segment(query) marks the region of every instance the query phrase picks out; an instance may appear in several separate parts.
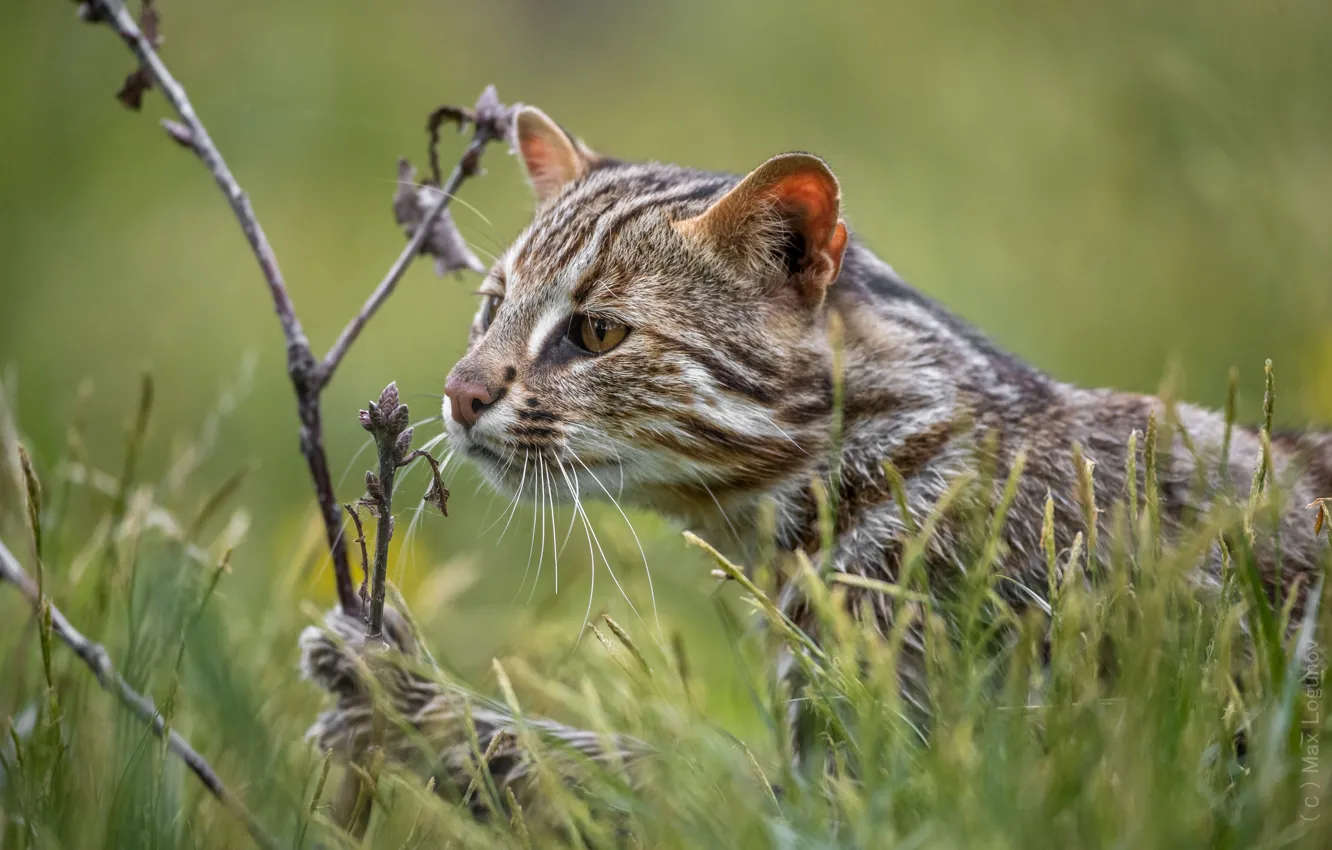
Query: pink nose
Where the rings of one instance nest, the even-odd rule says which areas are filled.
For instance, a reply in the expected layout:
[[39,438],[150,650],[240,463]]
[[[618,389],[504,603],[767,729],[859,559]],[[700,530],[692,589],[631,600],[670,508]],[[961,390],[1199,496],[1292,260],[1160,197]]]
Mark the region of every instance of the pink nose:
[[450,375],[445,388],[445,394],[450,401],[452,419],[469,428],[474,425],[481,413],[495,401],[490,392],[482,383]]

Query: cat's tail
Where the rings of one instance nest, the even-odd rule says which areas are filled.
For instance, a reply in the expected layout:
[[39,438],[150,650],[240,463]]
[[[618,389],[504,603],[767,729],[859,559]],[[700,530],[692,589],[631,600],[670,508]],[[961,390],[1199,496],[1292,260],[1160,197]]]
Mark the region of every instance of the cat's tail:
[[[503,807],[507,789],[527,811],[534,802],[539,763],[570,786],[578,784],[579,772],[590,766],[629,770],[631,782],[634,764],[649,751],[645,745],[625,736],[608,736],[541,719],[515,716],[510,709],[448,681],[425,664],[404,619],[386,607],[385,633],[390,649],[367,651],[363,622],[336,609],[325,616],[325,628],[307,627],[300,636],[302,675],[336,697],[335,705],[320,713],[307,735],[321,750],[332,750],[346,760],[358,759],[372,744],[382,747],[388,757],[419,772],[433,774],[439,795],[466,802],[477,815],[484,815],[497,804]],[[487,799],[485,788],[478,788],[476,766],[482,760],[501,799]]]

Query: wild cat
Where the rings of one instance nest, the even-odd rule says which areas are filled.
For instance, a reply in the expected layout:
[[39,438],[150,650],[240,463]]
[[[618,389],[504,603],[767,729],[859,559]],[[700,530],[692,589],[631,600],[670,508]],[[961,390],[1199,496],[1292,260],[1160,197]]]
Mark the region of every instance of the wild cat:
[[[1261,435],[1249,428],[1228,429],[1221,414],[1148,396],[1071,387],[1001,350],[970,326],[912,288],[851,234],[841,215],[841,187],[824,160],[800,152],[773,157],[742,178],[658,163],[626,163],[594,152],[535,108],[523,108],[515,118],[515,145],[537,197],[534,217],[485,278],[467,352],[447,376],[445,414],[451,447],[474,461],[497,490],[531,499],[615,498],[667,514],[747,559],[773,536],[778,550],[822,556],[832,570],[894,581],[904,543],[958,476],[988,463],[1000,485],[1021,452],[1026,462],[1003,529],[997,569],[1013,579],[996,587],[1016,611],[1041,602],[1048,576],[1041,541],[1047,497],[1053,499],[1055,547],[1066,554],[1081,531],[1105,548],[1112,535],[1088,530],[1074,457],[1092,462],[1098,530],[1108,533],[1109,505],[1131,491],[1146,499],[1146,459],[1136,456],[1137,480],[1130,486],[1126,453],[1134,431],[1141,456],[1152,419],[1174,422],[1155,447],[1161,524],[1168,535],[1226,483],[1244,496],[1264,450]],[[1290,491],[1280,521],[1280,560],[1270,540],[1256,541],[1258,564],[1269,587],[1311,586],[1328,547],[1316,537],[1307,503],[1332,493],[1332,434],[1273,437],[1270,470]],[[366,740],[371,716],[354,670],[360,624],[331,617],[344,645],[311,628],[303,637],[305,672],[341,697],[312,730],[322,744],[353,752]],[[404,714],[432,736],[446,777],[467,757],[455,696],[432,681],[403,674],[392,689]],[[946,516],[925,554],[930,576],[959,575],[967,565],[960,535]],[[510,737],[490,764],[502,784],[524,776],[526,762]],[[817,490],[834,482],[831,551],[824,551]],[[481,747],[510,727],[504,711],[477,714]],[[604,742],[590,734],[549,724],[548,731],[596,756]],[[870,594],[856,609],[887,627],[893,608]],[[1201,585],[1217,580],[1221,557],[1216,546],[1197,567]],[[817,641],[817,623],[801,621],[799,599],[788,591],[785,602]],[[904,685],[912,691],[913,665],[905,664]]]

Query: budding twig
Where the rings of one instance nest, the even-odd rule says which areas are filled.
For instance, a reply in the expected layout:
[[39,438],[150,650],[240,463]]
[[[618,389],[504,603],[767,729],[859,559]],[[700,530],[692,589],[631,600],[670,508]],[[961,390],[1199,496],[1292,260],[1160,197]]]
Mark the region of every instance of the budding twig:
[[0,578],[15,585],[37,612],[48,612],[53,630],[91,670],[102,687],[113,695],[142,721],[148,725],[155,736],[165,740],[168,749],[185,763],[212,795],[241,820],[256,844],[264,848],[276,848],[280,846],[267,833],[239,799],[228,789],[208,762],[176,731],[168,727],[160,711],[151,699],[135,691],[116,671],[106,651],[101,645],[89,640],[68,621],[63,614],[42,595],[37,586],[8,548],[0,540]]
[[377,518],[376,547],[369,597],[369,608],[366,615],[366,638],[381,639],[387,579],[388,550],[393,533],[392,498],[396,472],[419,458],[427,458],[432,470],[432,482],[425,498],[447,516],[448,491],[443,485],[437,461],[426,452],[411,450],[413,430],[409,425],[410,415],[408,406],[401,403],[397,387],[394,381],[384,389],[377,402],[372,401],[358,414],[362,427],[372,435],[378,449],[378,473],[366,471],[366,495],[360,503],[372,510]]
[[[394,528],[392,501],[396,472],[419,458],[426,458],[431,468],[433,480],[424,499],[447,515],[448,490],[443,486],[438,463],[428,452],[410,449],[413,433],[408,406],[401,403],[396,383],[390,383],[375,401],[359,412],[360,425],[372,435],[378,451],[378,472],[366,471],[366,493],[357,504],[344,505],[357,530],[362,559],[369,586],[363,583],[360,592],[365,618],[366,647],[388,647],[383,635],[383,619],[387,585],[388,554]],[[369,758],[370,772],[353,762],[344,776],[336,797],[337,820],[350,835],[360,840],[368,828],[373,801],[377,759],[383,754],[373,742],[371,748],[361,759]],[[360,507],[367,508],[377,520],[373,570],[368,564],[367,548],[359,512]]]

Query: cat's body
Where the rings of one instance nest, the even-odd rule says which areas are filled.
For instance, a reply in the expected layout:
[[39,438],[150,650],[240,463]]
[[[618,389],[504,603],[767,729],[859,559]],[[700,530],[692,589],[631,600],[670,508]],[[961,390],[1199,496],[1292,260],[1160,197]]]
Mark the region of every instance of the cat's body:
[[[717,543],[753,553],[761,503],[776,502],[778,547],[815,553],[820,541],[812,483],[839,466],[834,569],[893,580],[905,523],[882,466],[888,460],[903,477],[909,512],[921,523],[957,474],[976,469],[991,439],[998,452],[993,475],[1000,486],[1018,452],[1026,450],[1026,468],[1006,525],[1002,568],[1027,587],[1044,588],[1046,562],[1038,544],[1047,495],[1054,497],[1056,545],[1064,552],[1084,525],[1073,447],[1096,465],[1093,476],[1102,525],[1113,502],[1125,498],[1128,438],[1138,430],[1138,500],[1146,501],[1144,452],[1149,418],[1154,411],[1165,433],[1157,449],[1161,512],[1165,525],[1206,507],[1220,485],[1224,417],[1191,405],[1061,383],[996,347],[980,333],[904,283],[889,266],[849,237],[838,217],[838,187],[821,161],[799,154],[776,158],[745,179],[656,164],[624,164],[592,155],[540,116],[529,119],[522,151],[541,200],[534,221],[492,270],[468,355],[454,369],[449,380],[451,444],[474,457],[497,486],[568,499],[570,486],[594,499],[615,488],[624,500],[671,514]],[[1314,435],[1273,441],[1274,475],[1291,493],[1282,529],[1282,584],[1315,569],[1321,552],[1305,504],[1332,490],[1332,436]],[[1243,497],[1262,454],[1254,429],[1234,428],[1225,475]],[[596,354],[569,343],[583,316],[603,316],[624,328],[624,339]],[[943,573],[965,567],[943,528],[931,553],[931,570]],[[842,403],[835,405],[835,358],[829,323],[840,321]]]
[[[1015,609],[1040,602],[1048,582],[1040,538],[1047,498],[1053,499],[1055,546],[1063,559],[1078,532],[1090,536],[1074,457],[1092,461],[1100,546],[1109,546],[1110,505],[1126,497],[1129,438],[1136,431],[1137,500],[1145,504],[1149,419],[1161,423],[1155,461],[1161,521],[1167,535],[1225,485],[1245,494],[1264,450],[1254,429],[1234,428],[1225,471],[1219,458],[1227,430],[1223,416],[1184,403],[1062,384],[994,346],[981,334],[902,282],[891,268],[850,237],[840,218],[840,189],[822,161],[805,155],[775,157],[744,179],[655,164],[624,164],[594,155],[534,109],[518,115],[517,145],[538,195],[537,215],[487,277],[468,353],[449,376],[445,414],[453,447],[473,458],[497,487],[545,500],[610,496],[667,513],[748,559],[762,546],[764,503],[774,505],[776,548],[822,556],[815,481],[836,487],[832,569],[894,582],[909,525],[921,524],[953,482],[986,466],[998,489],[1021,453],[1026,465],[1004,527],[997,568],[1014,580],[999,587]],[[1273,440],[1271,476],[1288,494],[1281,523],[1279,568],[1271,541],[1257,541],[1258,559],[1270,586],[1290,586],[1297,574],[1312,579],[1326,553],[1304,504],[1332,493],[1332,435],[1311,435]],[[959,534],[945,516],[926,553],[932,588],[968,569]],[[1203,586],[1219,574],[1218,546],[1197,567]],[[884,461],[901,474],[907,517],[895,497]],[[870,611],[884,626],[892,609],[871,599]]]
[[[887,265],[853,242],[828,305],[844,320],[846,361],[844,423],[834,569],[893,579],[897,547],[908,534],[884,472],[885,459],[902,475],[907,504],[916,524],[922,523],[951,482],[962,472],[978,473],[990,445],[997,449],[990,471],[997,492],[1021,451],[1026,461],[1005,525],[1001,569],[1018,580],[1013,601],[1021,606],[1026,590],[1046,588],[1046,563],[1040,543],[1046,497],[1053,498],[1056,548],[1063,554],[1087,524],[1079,493],[1076,453],[1092,463],[1101,547],[1110,546],[1111,505],[1128,497],[1129,438],[1136,430],[1135,487],[1140,511],[1147,500],[1146,442],[1152,415],[1160,422],[1156,463],[1162,521],[1167,535],[1187,517],[1203,514],[1225,482],[1246,497],[1263,451],[1254,428],[1233,427],[1224,472],[1220,458],[1226,430],[1224,415],[1185,403],[1167,404],[1158,398],[1108,390],[1087,390],[1054,380],[992,344],[972,328],[906,286]],[[1327,548],[1315,536],[1307,503],[1332,489],[1332,436],[1323,433],[1275,438],[1270,461],[1287,500],[1281,529],[1283,576],[1266,575],[1273,585],[1288,585],[1296,574],[1314,572]],[[780,545],[817,550],[816,510],[807,484],[812,476],[828,472],[826,462],[776,487],[781,507]],[[950,550],[946,524],[929,559],[931,572],[946,580],[948,570],[966,570],[965,556]],[[1213,549],[1198,578],[1207,581],[1219,570],[1219,549]],[[1269,546],[1259,543],[1265,566],[1275,570]]]

